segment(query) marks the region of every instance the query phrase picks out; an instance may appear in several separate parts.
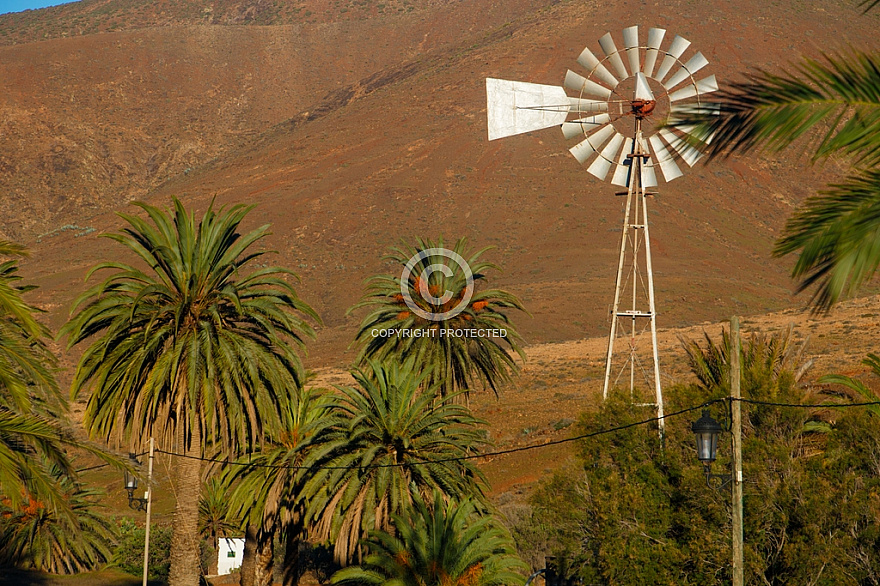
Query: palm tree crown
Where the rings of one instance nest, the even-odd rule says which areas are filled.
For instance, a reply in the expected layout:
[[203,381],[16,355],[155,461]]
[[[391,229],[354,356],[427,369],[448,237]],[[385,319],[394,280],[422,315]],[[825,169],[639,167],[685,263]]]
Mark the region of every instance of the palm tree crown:
[[421,499],[415,499],[413,508],[406,514],[393,516],[396,534],[380,531],[371,531],[365,545],[368,552],[362,567],[347,568],[336,573],[330,583],[344,585],[409,586],[506,586],[522,583],[527,566],[515,554],[513,542],[508,533],[489,516],[480,516],[471,500],[445,503],[440,493],[435,493],[432,507],[428,507]]
[[135,253],[149,270],[119,262],[101,262],[88,273],[111,269],[113,274],[81,295],[74,304],[75,314],[60,332],[69,336],[69,348],[97,335],[82,355],[73,383],[74,397],[89,387],[92,391],[85,414],[86,425],[95,436],[123,436],[137,441],[150,436],[165,436],[169,444],[174,432],[182,429],[185,439],[198,432],[199,437],[221,441],[226,449],[248,446],[258,439],[264,426],[277,427],[287,393],[302,381],[302,366],[291,342],[301,347],[303,334],[313,336],[313,330],[298,314],[317,319],[315,312],[299,299],[293,287],[280,277],[293,273],[277,267],[259,269],[244,277],[241,272],[245,265],[265,253],[247,250],[267,234],[268,225],[241,236],[237,228],[251,207],[240,205],[216,213],[211,207],[199,223],[175,197],[173,215],[146,204],[138,204],[153,222],[125,214],[120,214],[131,226],[109,237]]
[[439,397],[434,389],[420,390],[424,380],[413,372],[411,362],[401,366],[368,361],[366,369],[352,372],[359,386],[352,388],[341,388],[340,421],[334,427],[335,440],[325,448],[327,457],[306,483],[305,491],[313,496],[308,513],[310,518],[317,518],[317,532],[321,538],[334,540],[336,556],[342,560],[350,559],[362,534],[371,529],[389,529],[392,515],[410,506],[414,495],[429,496],[435,490],[456,499],[482,494],[485,478],[470,458],[476,455],[476,448],[485,442],[485,436],[478,426],[485,422],[474,417],[468,408],[454,402],[455,396]]
[[[486,272],[499,267],[479,258],[487,249],[469,253],[466,239],[459,239],[451,250],[466,262],[472,275],[470,280],[463,267],[443,255],[426,252],[443,247],[443,242],[417,239],[415,247],[404,243],[387,257],[402,270],[412,258],[422,255],[403,282],[403,273],[371,277],[363,299],[348,311],[367,306],[371,311],[362,321],[355,341],[360,347],[358,362],[363,365],[369,360],[414,360],[424,372],[426,385],[437,387],[444,397],[458,390],[469,390],[477,385],[488,386],[497,393],[499,383],[507,381],[519,370],[509,350],[525,359],[520,337],[504,310],[526,311],[517,297],[503,290],[478,288],[486,279]],[[451,336],[449,332],[471,332],[477,335]],[[449,314],[444,317],[425,318],[424,314]],[[447,272],[428,267],[446,266]],[[473,293],[470,299],[466,298],[470,286]],[[414,304],[421,312],[415,311],[409,304]]]
[[314,473],[313,467],[327,460],[327,450],[332,448],[334,425],[341,423],[335,410],[337,403],[333,395],[317,389],[301,389],[288,404],[283,416],[283,425],[271,436],[270,444],[249,458],[249,465],[227,470],[228,483],[237,483],[224,507],[252,525],[261,529],[270,543],[273,535],[279,530],[285,544],[283,579],[285,586],[298,583],[301,572],[299,561],[299,545],[307,537],[306,511],[310,496],[305,489],[306,480]]
[[[697,136],[712,137],[703,147],[712,157],[763,148],[777,152],[820,127],[824,129],[816,137],[812,159],[817,160],[836,155],[848,156],[853,165],[848,177],[806,201],[788,220],[782,237],[775,243],[774,256],[800,253],[791,274],[798,282],[798,291],[814,288],[812,300],[815,311],[827,311],[842,297],[853,293],[875,274],[880,261],[880,100],[880,55],[854,51],[847,56],[827,57],[823,60],[805,59],[789,73],[779,75],[764,71],[753,73],[744,80],[730,85],[719,93],[720,110],[699,109],[674,121],[674,126],[700,125]],[[878,4],[868,1],[868,10]]]

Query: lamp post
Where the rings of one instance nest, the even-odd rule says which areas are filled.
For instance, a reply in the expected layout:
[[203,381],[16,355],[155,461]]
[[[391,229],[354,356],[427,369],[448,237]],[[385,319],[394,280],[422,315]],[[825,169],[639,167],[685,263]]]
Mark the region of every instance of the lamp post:
[[[134,492],[138,487],[138,479],[135,475],[125,472],[124,477],[124,485],[128,495],[129,507],[135,510],[146,512],[145,540],[142,586],[147,586],[148,574],[149,547],[151,516],[152,477],[154,457],[154,440],[151,436],[149,444],[149,456],[148,465],[147,486],[144,498],[138,498],[134,497]],[[140,464],[134,454],[129,453],[129,457],[136,466]]]
[[731,419],[732,461],[730,474],[711,474],[711,466],[716,458],[718,436],[723,429],[718,422],[711,417],[708,410],[704,410],[700,419],[692,424],[692,430],[695,435],[698,459],[703,464],[707,485],[711,487],[711,479],[717,479],[720,483],[714,488],[719,489],[731,484],[732,510],[732,586],[744,586],[743,565],[743,534],[742,471],[741,399],[740,386],[741,375],[740,356],[740,335],[738,318],[734,315],[731,319],[730,355]]

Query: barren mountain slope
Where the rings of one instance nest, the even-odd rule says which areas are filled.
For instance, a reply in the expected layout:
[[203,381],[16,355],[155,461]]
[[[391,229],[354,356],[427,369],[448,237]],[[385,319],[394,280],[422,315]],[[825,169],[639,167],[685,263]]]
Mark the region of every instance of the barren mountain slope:
[[[503,274],[490,275],[492,283],[520,295],[533,316],[515,318],[530,344],[602,335],[607,326],[622,215],[622,200],[613,196],[615,188],[588,175],[566,151],[570,145],[553,129],[488,143],[486,137],[484,77],[491,76],[559,85],[585,44],[595,48],[600,35],[629,25],[662,26],[686,37],[707,56],[719,78],[729,79],[749,66],[779,67],[798,56],[851,45],[876,46],[877,16],[861,17],[851,4],[837,1],[704,3],[682,0],[653,4],[638,2],[554,2],[506,21],[491,20],[500,3],[479,1],[445,4],[423,14],[433,33],[449,40],[459,35],[471,42],[421,52],[415,39],[388,38],[399,60],[381,69],[358,69],[356,57],[387,38],[339,48],[311,46],[314,55],[332,49],[353,57],[351,74],[328,58],[321,71],[328,80],[343,74],[362,80],[330,95],[317,91],[302,113],[185,174],[180,173],[148,194],[148,201],[165,204],[174,193],[201,209],[215,196],[220,203],[245,202],[258,204],[249,225],[272,222],[274,234],[268,245],[280,252],[275,261],[300,272],[302,296],[318,308],[326,324],[312,348],[310,366],[345,364],[358,316],[345,316],[345,310],[360,296],[363,277],[391,269],[380,260],[389,245],[413,236],[469,237],[475,247],[497,246],[486,256],[506,269]],[[778,159],[755,156],[697,168],[671,184],[663,185],[650,203],[660,327],[686,325],[730,315],[759,313],[792,305],[786,261],[770,260],[771,244],[796,203],[835,174],[835,164],[814,170],[794,154]],[[25,268],[44,287],[39,293],[57,325],[63,317],[87,267],[112,252],[96,234],[120,226],[115,216],[101,213],[81,222],[78,229],[57,231],[34,243],[34,258]],[[241,50],[228,58],[231,74],[241,74],[250,53]],[[459,13],[487,15],[486,22],[469,32]],[[128,59],[109,42],[107,59]],[[121,98],[106,98],[123,112],[129,112]],[[99,107],[82,116],[101,121]],[[213,149],[218,143],[211,134],[202,140]],[[197,109],[203,102],[192,95],[188,98]],[[133,144],[123,132],[119,144]],[[99,204],[118,207],[120,199]],[[203,137],[195,128],[186,137]]]
[[[291,24],[246,27],[199,23],[199,19],[172,19],[171,25],[154,13],[154,24],[168,24],[143,28],[150,20],[140,20],[142,28],[0,47],[0,193],[4,194],[0,209],[6,219],[0,229],[0,237],[30,240],[62,227],[85,224],[84,219],[99,212],[114,209],[175,177],[223,155],[255,134],[309,110],[318,101],[357,94],[365,81],[424,57],[471,45],[484,36],[484,27],[494,28],[541,3],[534,0],[513,0],[502,8],[485,3],[428,4],[413,12],[378,14],[366,20],[348,20],[327,9],[321,22],[293,19]],[[54,12],[77,11],[88,23],[104,14],[85,10],[94,6],[157,8],[148,2],[89,2],[31,12],[32,29],[53,21]],[[167,3],[179,12],[201,7],[202,3],[179,1]],[[0,34],[15,29],[12,16],[0,19]],[[239,3],[240,7],[261,6],[261,2]]]

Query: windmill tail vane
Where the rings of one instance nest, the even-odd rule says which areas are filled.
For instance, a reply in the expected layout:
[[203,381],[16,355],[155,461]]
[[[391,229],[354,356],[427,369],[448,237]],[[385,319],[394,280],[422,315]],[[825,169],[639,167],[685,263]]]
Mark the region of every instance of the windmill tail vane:
[[[627,188],[624,218],[605,369],[603,398],[628,375],[632,404],[656,406],[661,437],[663,433],[663,405],[656,331],[656,314],[647,206],[647,188],[658,186],[658,172],[667,183],[683,175],[682,164],[690,168],[703,156],[699,147],[712,140],[687,120],[719,113],[719,105],[705,102],[703,97],[719,89],[715,76],[700,73],[709,63],[700,51],[685,57],[691,42],[676,35],[665,48],[666,29],[650,28],[643,44],[637,25],[623,29],[621,49],[609,32],[599,39],[601,59],[587,46],[576,59],[581,72],[567,70],[562,86],[486,78],[488,135],[489,141],[559,125],[565,139],[578,141],[568,150],[594,177]],[[636,381],[642,376],[655,393],[650,403],[636,399]],[[616,338],[625,355],[622,366],[614,367]],[[650,330],[651,354],[647,356],[638,344]],[[631,309],[623,309],[624,297],[632,301]],[[647,363],[653,364],[653,376],[648,375]]]

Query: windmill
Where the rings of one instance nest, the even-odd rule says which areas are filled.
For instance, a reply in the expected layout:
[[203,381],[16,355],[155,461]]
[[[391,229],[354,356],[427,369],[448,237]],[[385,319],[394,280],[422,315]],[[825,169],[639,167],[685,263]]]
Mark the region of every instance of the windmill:
[[[637,404],[656,407],[661,434],[663,430],[663,404],[656,332],[656,315],[647,205],[648,189],[657,187],[657,169],[667,183],[683,175],[680,161],[692,167],[702,155],[694,145],[707,142],[712,137],[696,136],[694,127],[674,126],[676,118],[700,112],[712,112],[713,107],[702,102],[702,96],[719,89],[714,74],[697,80],[696,75],[709,63],[700,51],[682,61],[691,42],[677,35],[664,50],[665,29],[650,28],[645,45],[640,42],[638,26],[623,29],[623,49],[618,49],[610,32],[598,40],[604,58],[599,58],[587,47],[576,60],[586,75],[568,70],[563,87],[487,78],[488,138],[492,140],[559,125],[566,139],[579,139],[569,150],[579,163],[588,164],[587,171],[599,179],[627,189],[615,195],[626,195],[626,200],[604,377],[603,398],[628,375],[631,400]],[[635,397],[637,377],[654,387],[654,401],[640,404]],[[615,365],[615,341],[625,342],[622,364]],[[641,342],[650,330],[651,356],[646,358]],[[669,128],[658,125],[657,120],[670,120]],[[645,363],[651,361],[652,377]]]

